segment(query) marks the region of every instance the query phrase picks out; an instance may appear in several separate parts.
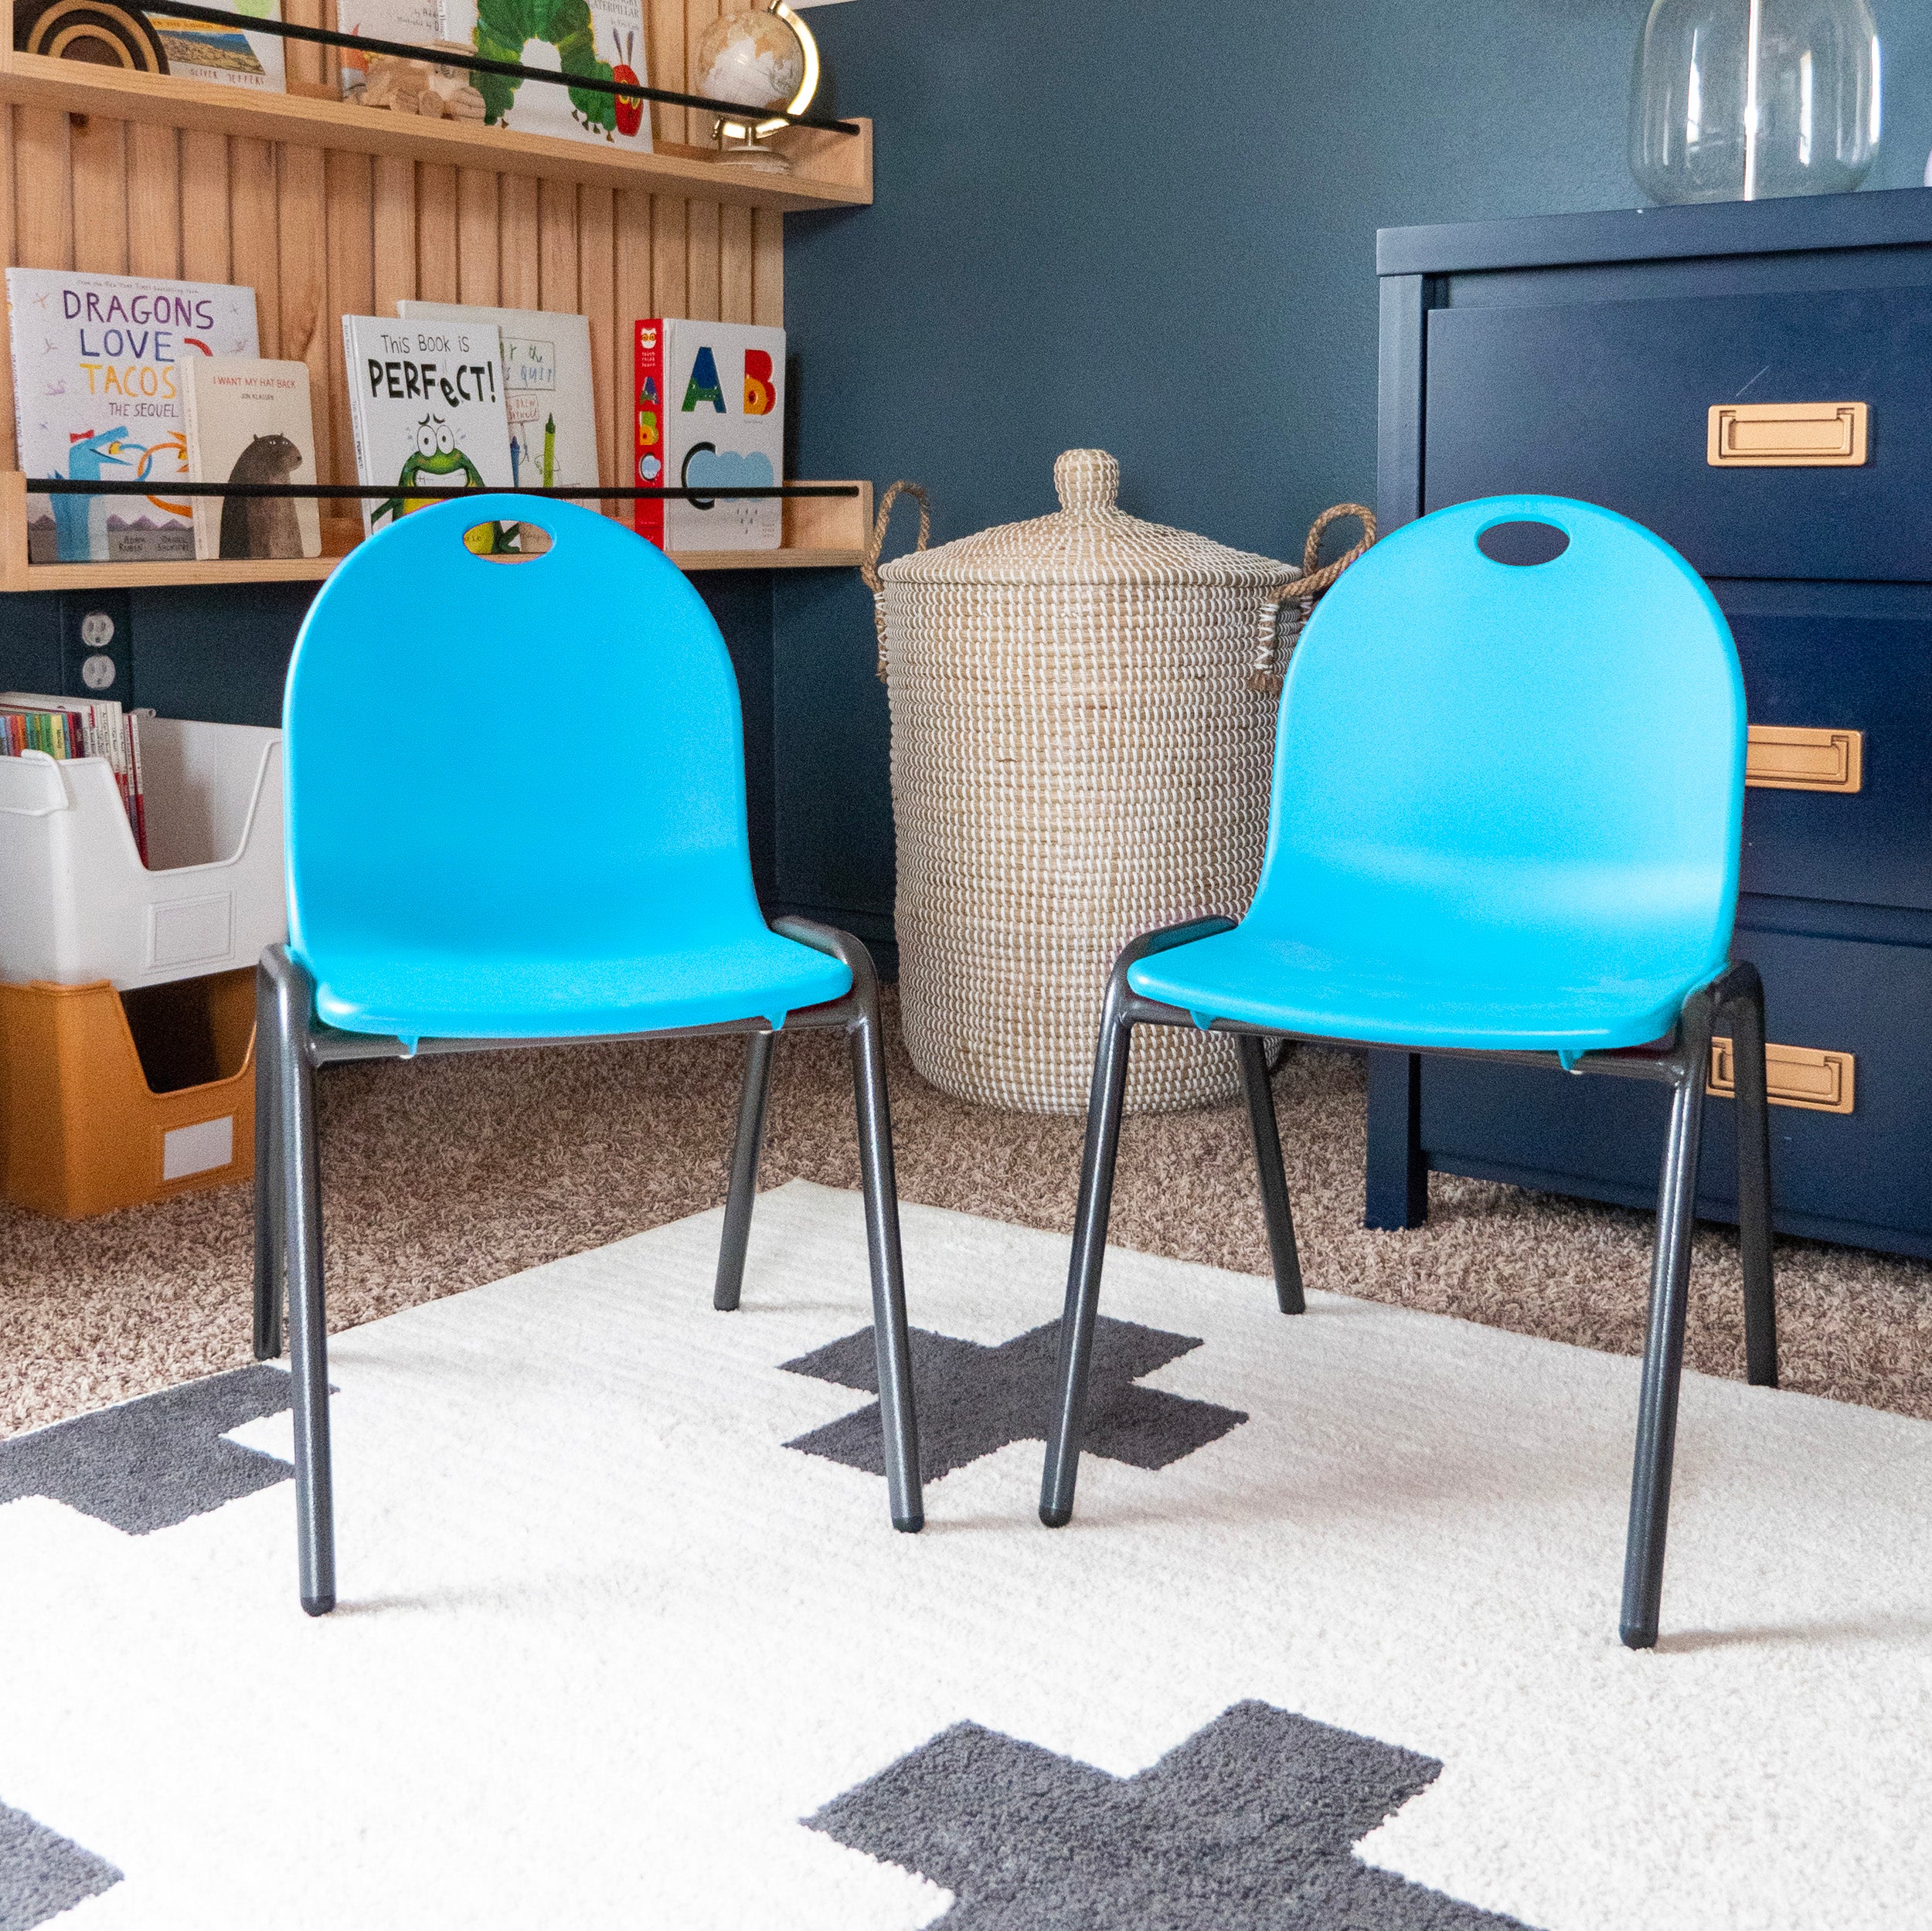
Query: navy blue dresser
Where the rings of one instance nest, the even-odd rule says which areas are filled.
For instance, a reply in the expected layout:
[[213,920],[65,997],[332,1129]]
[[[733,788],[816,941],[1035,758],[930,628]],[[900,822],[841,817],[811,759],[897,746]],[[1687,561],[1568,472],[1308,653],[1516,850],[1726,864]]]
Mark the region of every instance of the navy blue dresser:
[[[1520,490],[1559,493],[1614,508],[1658,531],[1706,577],[1731,623],[1743,666],[1752,733],[1736,955],[1757,964],[1766,982],[1777,1226],[1788,1233],[1932,1256],[1932,189],[1909,191],[1386,231],[1378,239],[1381,296],[1379,512],[1385,529],[1456,501]],[[1366,1222],[1379,1228],[1420,1222],[1430,1169],[1653,1206],[1668,1095],[1647,1085],[1386,1052],[1371,1054]],[[1708,1111],[1699,1213],[1734,1220],[1731,1107],[1721,1098]],[[1730,1068],[1722,1045],[1713,1055],[1712,1091],[1728,1091]]]

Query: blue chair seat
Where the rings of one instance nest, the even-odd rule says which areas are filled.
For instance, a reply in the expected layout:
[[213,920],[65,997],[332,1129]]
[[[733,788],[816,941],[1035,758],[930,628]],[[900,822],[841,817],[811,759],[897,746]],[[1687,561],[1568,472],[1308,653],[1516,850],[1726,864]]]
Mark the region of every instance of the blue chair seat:
[[410,1039],[568,1038],[666,1031],[757,1017],[778,1028],[787,1014],[842,998],[853,986],[851,970],[839,960],[761,928],[725,941],[709,935],[698,946],[623,954],[477,957],[472,951],[372,940],[366,947],[340,940],[311,966],[317,974],[316,1015],[341,1030]]
[[1350,955],[1293,939],[1255,931],[1251,924],[1138,961],[1126,975],[1135,993],[1188,1011],[1201,1024],[1217,1018],[1286,1033],[1420,1049],[1559,1052],[1565,1056],[1650,1044],[1673,1031],[1687,995],[1723,968],[1721,957],[1690,977],[1620,977],[1611,972],[1585,981],[1573,971],[1539,973],[1532,957],[1512,969],[1475,944],[1465,965],[1452,942],[1444,942],[1432,968]]

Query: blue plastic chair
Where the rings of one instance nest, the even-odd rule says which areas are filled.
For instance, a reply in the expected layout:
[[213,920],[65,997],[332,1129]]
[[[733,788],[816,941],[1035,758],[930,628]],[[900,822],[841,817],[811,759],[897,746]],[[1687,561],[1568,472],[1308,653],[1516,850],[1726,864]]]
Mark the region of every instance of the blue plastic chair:
[[[1740,1225],[1750,1381],[1776,1385],[1762,987],[1751,965],[1731,963],[1747,738],[1743,681],[1726,622],[1700,578],[1657,536],[1611,512],[1562,498],[1519,495],[1459,505],[1400,528],[1343,575],[1319,606],[1292,658],[1280,713],[1268,845],[1257,893],[1244,919],[1201,920],[1137,938],[1113,968],[1101,1022],[1040,1515],[1049,1527],[1070,1519],[1132,1027],[1188,1025],[1236,1033],[1280,1306],[1301,1312],[1302,1286],[1261,1035],[1278,1035],[1496,1059],[1668,1082],[1675,1093],[1662,1172],[1621,1618],[1623,1640],[1644,1647],[1656,1640],[1703,1100],[1714,1026],[1725,1013],[1735,1022]],[[1560,531],[1567,547],[1533,566],[1495,560],[1498,526],[1528,523]]]
[[[663,553],[611,520],[554,499],[482,495],[413,512],[359,546],[330,579],[305,617],[288,675],[284,714],[289,942],[265,952],[259,974],[254,1345],[258,1358],[280,1354],[283,1273],[290,1289],[301,1603],[317,1615],[335,1602],[314,1069],[333,1062],[563,1041],[734,1033],[750,1039],[714,1305],[738,1306],[776,1032],[836,1027],[851,1038],[892,1520],[903,1531],[923,1521],[889,1122],[872,964],[855,938],[800,919],[765,924],[751,882],[738,688],[723,641],[702,599]],[[549,550],[513,563],[472,554],[463,532],[492,520],[547,529]]]

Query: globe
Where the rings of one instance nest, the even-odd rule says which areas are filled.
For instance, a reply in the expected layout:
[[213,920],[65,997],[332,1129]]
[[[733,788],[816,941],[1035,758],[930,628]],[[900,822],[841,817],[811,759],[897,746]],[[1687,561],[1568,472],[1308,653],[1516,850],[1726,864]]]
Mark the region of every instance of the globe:
[[804,76],[807,58],[799,36],[788,22],[774,12],[756,10],[721,14],[701,34],[692,63],[694,91],[709,98],[735,103],[754,110],[784,107],[798,91]]

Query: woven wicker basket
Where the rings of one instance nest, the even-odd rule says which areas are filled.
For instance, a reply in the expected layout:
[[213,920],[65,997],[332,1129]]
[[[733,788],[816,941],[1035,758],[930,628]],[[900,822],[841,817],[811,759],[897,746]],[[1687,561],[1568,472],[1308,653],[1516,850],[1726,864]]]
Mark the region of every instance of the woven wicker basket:
[[[1066,1113],[1085,1109],[1101,998],[1111,961],[1130,936],[1195,916],[1242,913],[1253,893],[1264,850],[1276,702],[1248,683],[1257,644],[1294,569],[1128,515],[1116,506],[1119,464],[1102,451],[1072,450],[1054,467],[1062,511],[900,558],[877,570],[882,671],[890,684],[893,789],[898,835],[897,923],[905,1036],[915,1066],[933,1083],[958,1096],[1022,1110]],[[1128,1097],[1130,1110],[1172,1110],[1226,1099],[1239,1089],[1232,1039],[1149,1027],[1137,1032]]]

